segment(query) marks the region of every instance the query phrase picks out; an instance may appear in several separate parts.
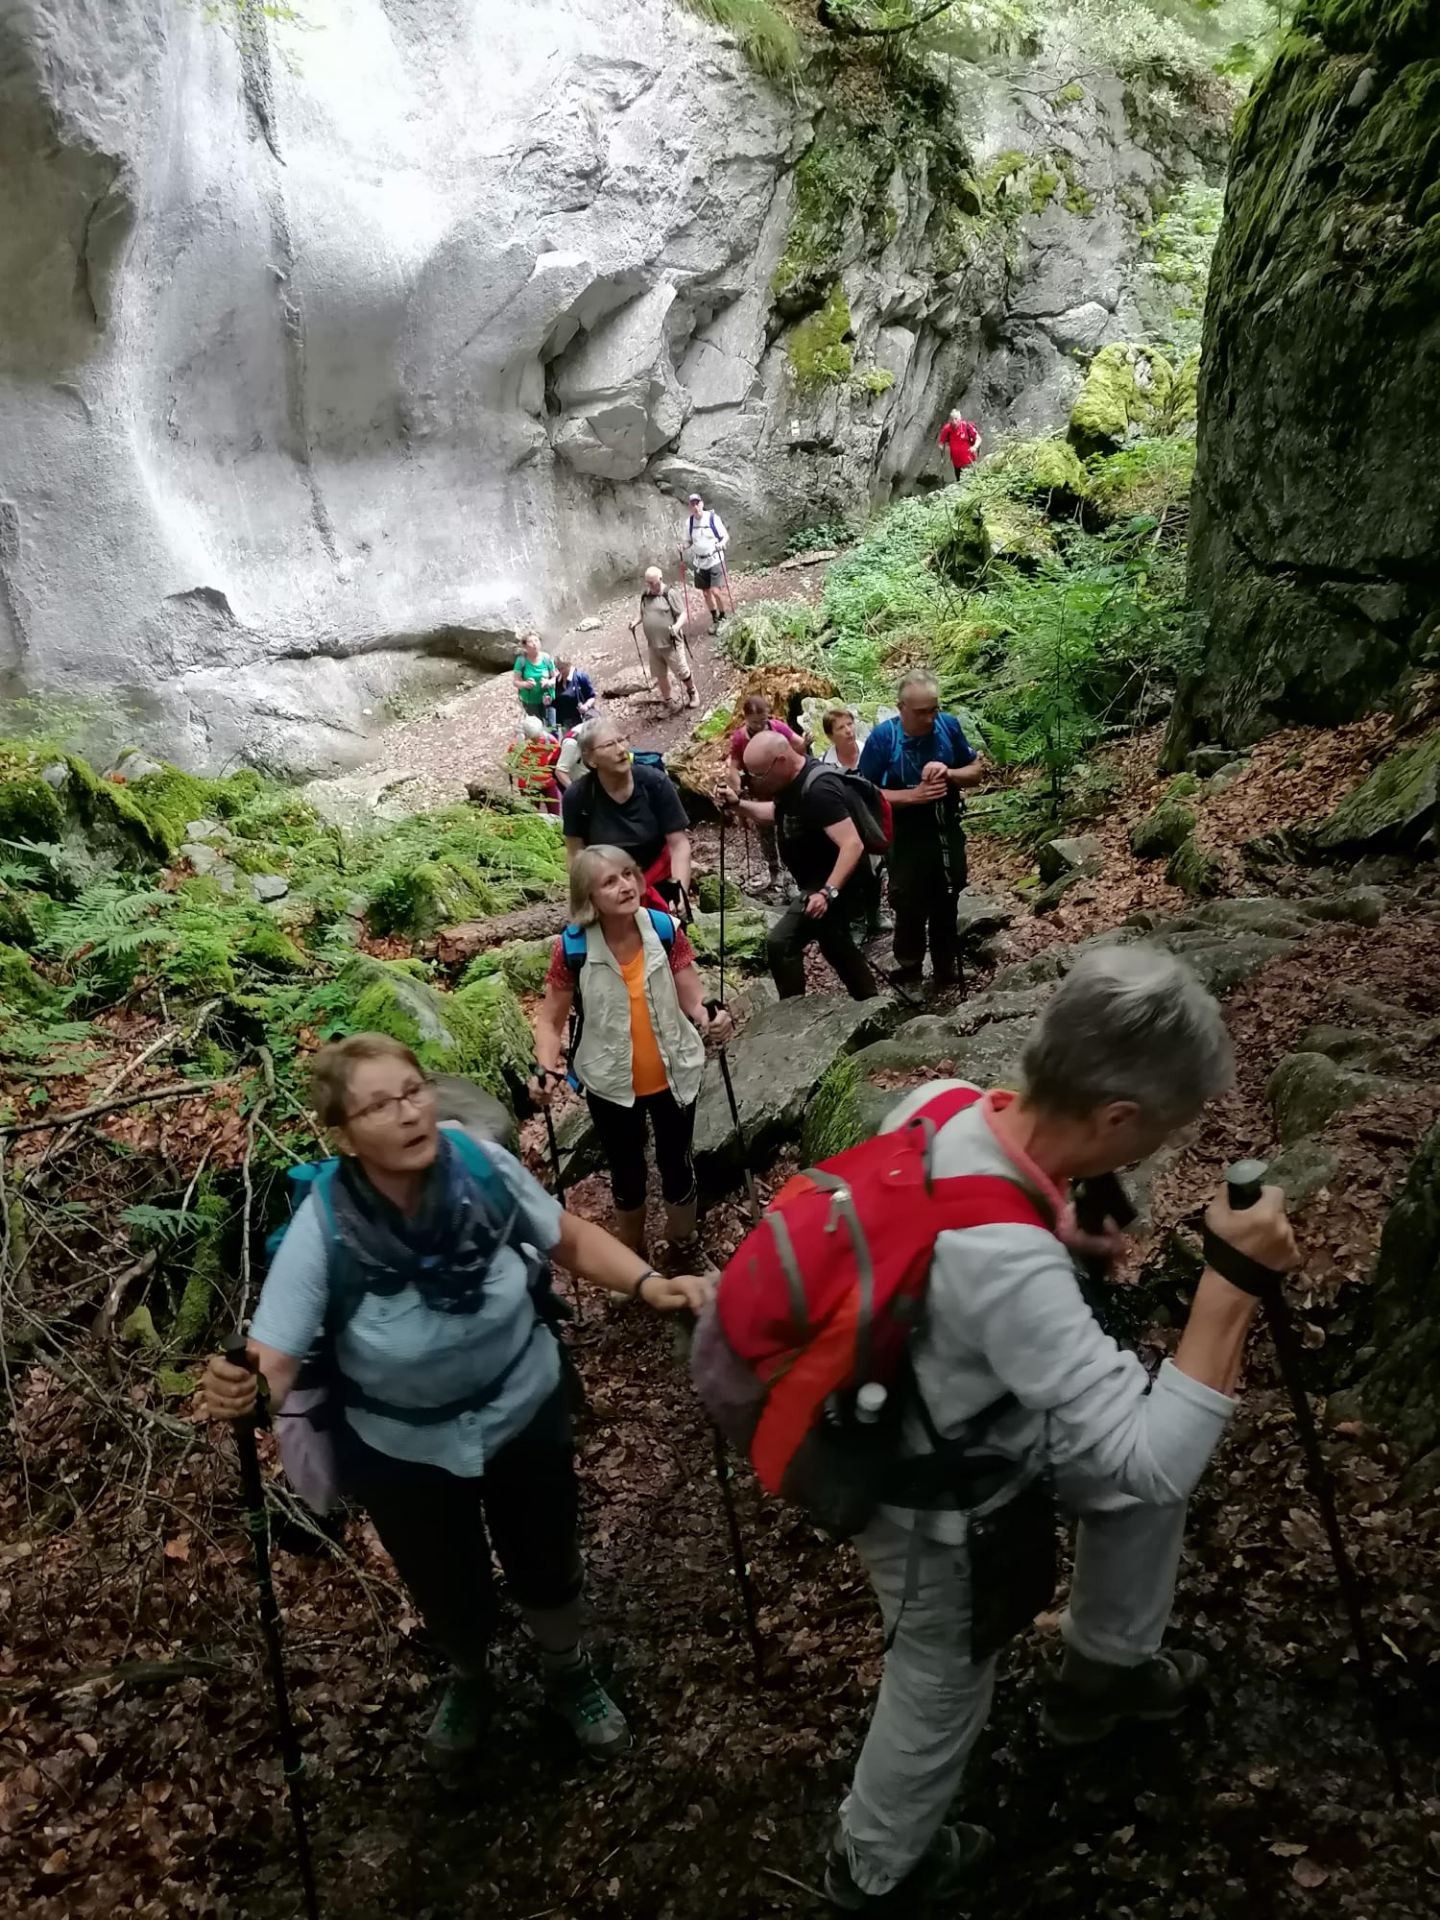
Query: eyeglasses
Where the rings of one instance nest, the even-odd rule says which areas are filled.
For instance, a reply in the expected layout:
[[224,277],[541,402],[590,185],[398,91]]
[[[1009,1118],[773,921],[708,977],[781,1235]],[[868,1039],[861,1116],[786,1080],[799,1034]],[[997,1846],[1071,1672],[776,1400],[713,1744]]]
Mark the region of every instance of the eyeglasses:
[[408,1086],[397,1094],[378,1098],[365,1107],[347,1116],[347,1124],[397,1119],[405,1106],[412,1107],[418,1114],[433,1103],[437,1095],[434,1085],[428,1081],[419,1081]]

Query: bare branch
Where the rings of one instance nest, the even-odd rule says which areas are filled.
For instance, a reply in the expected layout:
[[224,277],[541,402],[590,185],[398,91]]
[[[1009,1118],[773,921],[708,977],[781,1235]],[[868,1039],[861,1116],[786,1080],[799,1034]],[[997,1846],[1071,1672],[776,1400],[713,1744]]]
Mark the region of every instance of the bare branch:
[[17,1136],[52,1128],[65,1127],[149,1102],[159,1102],[202,1094],[232,1083],[228,1078],[217,1078],[208,1080],[179,1083],[130,1095],[50,1118],[11,1124],[0,1128],[0,1138]]

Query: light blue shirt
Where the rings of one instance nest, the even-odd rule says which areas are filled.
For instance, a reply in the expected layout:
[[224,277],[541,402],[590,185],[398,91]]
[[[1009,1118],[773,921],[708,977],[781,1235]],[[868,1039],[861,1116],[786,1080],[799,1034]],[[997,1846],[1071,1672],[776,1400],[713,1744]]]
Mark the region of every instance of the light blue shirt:
[[[392,1295],[367,1294],[335,1344],[335,1357],[342,1373],[368,1395],[395,1405],[440,1406],[472,1394],[523,1353],[491,1402],[443,1423],[416,1426],[354,1407],[345,1414],[354,1431],[368,1446],[397,1459],[431,1464],[463,1477],[481,1476],[490,1457],[524,1428],[561,1379],[555,1337],[536,1317],[527,1284],[533,1264],[553,1249],[561,1233],[561,1207],[511,1156],[492,1142],[480,1141],[483,1150],[520,1207],[519,1248],[508,1244],[494,1257],[475,1313],[459,1314],[433,1310],[412,1286]],[[322,1332],[329,1298],[329,1237],[321,1211],[313,1194],[299,1207],[267,1274],[251,1329],[252,1339],[295,1358],[306,1356]]]

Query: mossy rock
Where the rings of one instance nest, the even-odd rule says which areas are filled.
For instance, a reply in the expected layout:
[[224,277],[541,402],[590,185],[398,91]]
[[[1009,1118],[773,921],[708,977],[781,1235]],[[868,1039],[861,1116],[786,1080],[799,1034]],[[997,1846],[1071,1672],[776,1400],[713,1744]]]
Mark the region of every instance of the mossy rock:
[[65,814],[55,789],[45,780],[38,766],[8,765],[0,759],[0,840],[23,841],[52,845],[61,841],[65,828]]
[[[717,913],[721,903],[721,885],[717,872],[700,875],[696,889],[696,900],[699,908],[706,913]],[[728,911],[741,908],[743,897],[739,888],[727,877],[724,889],[724,901]]]
[[1323,852],[1380,847],[1413,848],[1440,820],[1440,727],[1415,744],[1388,756],[1325,820],[1314,835],[1316,847]]
[[986,518],[985,508],[979,498],[962,498],[954,509],[934,548],[934,564],[937,571],[956,585],[972,586],[993,558],[994,549]]
[[254,920],[238,946],[237,953],[243,961],[264,971],[279,974],[294,974],[309,971],[314,963],[305,950],[278,925],[267,918]]
[[831,287],[821,308],[798,322],[787,336],[787,353],[794,382],[799,392],[810,393],[845,384],[853,374],[853,341],[851,313],[843,285],[837,280]]
[[498,896],[477,867],[449,855],[410,866],[398,866],[381,876],[368,896],[367,915],[372,930],[379,935],[397,934],[422,938],[448,926],[489,915],[499,910]]
[[990,556],[1024,570],[1035,567],[1055,554],[1056,543],[1046,516],[1027,500],[1015,498],[985,500],[981,508],[981,518]]
[[1265,1091],[1276,1117],[1278,1136],[1285,1145],[1319,1132],[1333,1119],[1374,1096],[1392,1089],[1395,1083],[1390,1079],[1353,1070],[1318,1052],[1297,1052],[1284,1058],[1269,1077]]
[[1132,828],[1130,835],[1131,852],[1139,859],[1157,859],[1170,856],[1177,852],[1192,835],[1195,825],[1195,814],[1181,799],[1164,798]]
[[60,791],[67,819],[68,836],[77,833],[91,853],[120,867],[139,869],[167,863],[171,850],[163,833],[151,824],[125,787],[105,780],[82,758],[72,755],[66,758],[67,777]]
[[190,774],[171,764],[165,764],[160,771],[142,776],[122,789],[165,846],[170,857],[174,857],[187,837],[187,826],[219,811],[219,794],[226,783]]
[[470,1076],[513,1109],[516,1095],[528,1076],[534,1053],[532,1036],[514,992],[499,976],[472,982],[451,995],[433,988],[416,962],[384,962],[356,958],[341,979],[357,989],[350,1019],[351,1030],[384,1032],[410,1046],[427,1070]]
[[1003,476],[1010,491],[1019,496],[1048,502],[1053,511],[1058,505],[1082,501],[1089,492],[1089,479],[1077,451],[1065,440],[1055,436],[1011,443],[984,462],[981,470],[983,477]]
[[1177,374],[1163,354],[1150,347],[1118,343],[1103,347],[1092,362],[1070,416],[1069,440],[1079,456],[1086,457],[1117,452],[1135,435],[1173,430],[1184,421],[1194,417],[1194,380],[1188,369],[1177,393]]
[[1219,890],[1224,870],[1219,858],[1204,846],[1195,834],[1191,832],[1172,853],[1166,867],[1166,880],[1193,898],[1209,897]]
[[513,941],[481,952],[472,960],[463,977],[462,987],[478,981],[500,976],[517,994],[538,995],[543,993],[553,951],[553,941],[548,939]]
[[47,1011],[55,1004],[56,994],[36,969],[26,953],[11,945],[0,944],[0,1007],[12,1014],[34,1014]]
[[36,947],[43,937],[47,924],[53,913],[54,903],[46,895],[25,890],[6,890],[0,890],[0,943],[26,949]]
[[1187,771],[1175,777],[1167,787],[1165,798],[1170,799],[1188,799],[1198,794],[1201,789],[1201,781],[1195,773]]
[[222,1246],[228,1209],[223,1197],[203,1187],[195,1200],[196,1229],[185,1260],[187,1274],[178,1304],[166,1335],[165,1346],[183,1357],[203,1350],[218,1309],[228,1296],[229,1286]]
[[[769,923],[764,913],[754,909],[731,910],[727,907],[725,918],[725,964],[727,972],[761,972],[767,964],[765,946]],[[717,913],[696,913],[686,929],[701,965],[718,968],[720,917]]]

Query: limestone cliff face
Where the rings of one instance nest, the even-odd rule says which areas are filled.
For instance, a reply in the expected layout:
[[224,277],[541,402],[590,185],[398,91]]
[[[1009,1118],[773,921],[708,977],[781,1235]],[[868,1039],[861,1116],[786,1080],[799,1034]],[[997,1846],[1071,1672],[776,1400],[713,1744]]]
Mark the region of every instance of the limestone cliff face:
[[674,553],[683,496],[698,483],[728,517],[739,552],[772,552],[789,528],[937,474],[934,433],[960,396],[991,430],[1057,425],[1081,376],[1075,356],[1138,330],[1131,279],[1152,195],[1210,154],[1150,149],[1117,77],[1044,58],[993,69],[947,61],[944,115],[906,145],[808,89],[770,88],[714,28],[672,0],[326,0],[307,32],[267,18],[254,0],[10,0],[0,10],[0,685],[123,698],[149,740],[196,768],[235,759],[319,771],[360,757],[398,687],[508,658],[516,629],[563,623],[587,595]]
[[1435,656],[1440,615],[1440,113],[1440,9],[1408,0],[1322,0],[1308,10],[1242,117],[1233,156],[1224,224],[1212,269],[1201,389],[1198,466],[1193,505],[1192,588],[1207,620],[1204,670],[1182,700],[1174,739],[1215,736],[1242,745],[1287,719],[1337,723],[1395,695],[1418,666]]

